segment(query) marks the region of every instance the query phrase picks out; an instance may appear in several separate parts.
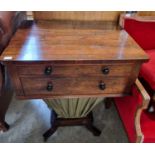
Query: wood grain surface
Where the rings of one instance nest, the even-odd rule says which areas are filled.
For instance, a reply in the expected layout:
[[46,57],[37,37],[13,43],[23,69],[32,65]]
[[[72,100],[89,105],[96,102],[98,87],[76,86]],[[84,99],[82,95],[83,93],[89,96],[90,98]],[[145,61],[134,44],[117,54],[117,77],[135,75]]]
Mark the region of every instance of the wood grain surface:
[[46,24],[35,24],[31,27],[26,29],[22,29],[18,30],[14,37],[12,39],[9,45],[2,54],[0,58],[1,60],[6,61],[10,60],[13,61],[50,61],[48,60],[55,61],[71,62],[84,61],[92,61],[92,60],[96,62],[108,60],[141,60],[143,61],[149,59],[145,53],[129,35],[125,31],[113,30],[94,30],[90,29],[86,30],[76,29],[52,29]]

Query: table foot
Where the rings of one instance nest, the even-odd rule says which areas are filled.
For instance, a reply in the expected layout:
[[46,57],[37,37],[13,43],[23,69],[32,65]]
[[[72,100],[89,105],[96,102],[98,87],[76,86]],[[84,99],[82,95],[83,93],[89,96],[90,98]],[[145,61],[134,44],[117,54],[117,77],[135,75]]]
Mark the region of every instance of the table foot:
[[86,128],[91,132],[93,132],[91,133],[95,136],[100,136],[101,132],[101,131],[94,126],[92,125],[86,125]]
[[54,126],[52,127],[43,134],[44,140],[44,142],[46,142],[48,138],[54,134],[58,127]]
[[0,132],[5,132],[9,129],[9,125],[5,122],[0,122]]

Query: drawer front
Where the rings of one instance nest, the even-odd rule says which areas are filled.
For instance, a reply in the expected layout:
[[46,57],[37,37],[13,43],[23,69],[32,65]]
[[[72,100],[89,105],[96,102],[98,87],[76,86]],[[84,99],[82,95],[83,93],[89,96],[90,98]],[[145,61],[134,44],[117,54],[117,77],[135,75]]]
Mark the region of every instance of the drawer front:
[[126,78],[102,78],[98,77],[94,78],[93,77],[85,78],[42,78],[28,77],[24,77],[19,80],[21,80],[25,95],[72,95],[85,95],[114,94],[119,94],[126,93],[130,90],[127,85],[128,84],[128,79]]
[[130,75],[133,68],[134,64],[130,63],[117,64],[113,63],[115,64],[109,64],[95,65],[97,64],[91,65],[49,65],[42,64],[40,65],[31,65],[17,66],[17,70],[19,75],[22,76],[26,75],[31,76],[35,75],[46,76],[54,76],[67,77],[86,76],[128,76]]

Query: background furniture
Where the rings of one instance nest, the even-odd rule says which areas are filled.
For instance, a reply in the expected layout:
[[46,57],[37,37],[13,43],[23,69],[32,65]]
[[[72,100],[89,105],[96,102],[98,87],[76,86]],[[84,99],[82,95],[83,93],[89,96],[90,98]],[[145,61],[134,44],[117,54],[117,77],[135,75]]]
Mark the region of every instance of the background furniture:
[[26,16],[25,12],[15,11],[0,11],[0,53],[2,53],[3,49],[7,46],[12,36],[15,32],[23,20],[26,20]]
[[[16,30],[19,26],[22,21],[26,19],[25,12],[17,12],[1,11],[0,14],[0,54],[1,54],[8,44],[12,36],[15,32]],[[5,121],[5,114],[8,108],[8,106],[10,102],[13,92],[8,74],[7,73],[6,67],[2,64],[4,63],[0,63],[0,131],[6,131],[9,127],[9,126]]]
[[66,27],[71,28],[82,28],[89,29],[87,28],[100,29],[117,29],[119,25],[118,23],[120,14],[123,12],[119,11],[46,11],[42,12],[40,11],[37,11],[33,12],[33,17],[35,21],[44,22],[46,21],[54,23],[54,25],[60,26],[60,22],[64,27],[65,22],[66,23]]
[[139,77],[144,86],[149,93],[151,97],[151,99],[149,107],[152,105],[155,106],[155,102],[154,98],[155,92],[155,69],[154,71],[155,65],[155,41],[154,43],[155,37],[155,16],[153,17],[149,17],[145,16],[145,17],[138,16],[128,17],[124,16],[124,28],[135,40],[144,50],[148,55],[150,59],[149,62],[146,63],[142,65],[140,72]]
[[[140,74],[139,77],[146,90],[147,90],[151,98],[149,105],[148,104],[148,103],[143,101],[142,105],[142,100],[137,93],[138,92],[133,92],[134,96],[137,96],[135,97],[134,97],[115,98],[115,103],[126,130],[129,138],[130,142],[155,142],[155,121],[154,123],[155,117],[155,112],[151,113],[145,110],[144,110],[152,105],[154,106],[155,101],[154,96],[155,74],[155,41],[155,17],[150,17],[146,16],[144,17],[135,15],[131,17],[128,17],[123,14],[121,17],[124,21],[122,26],[123,26],[126,31],[130,34],[143,49],[149,55],[150,59],[148,62],[143,64],[140,70]],[[133,123],[137,124],[137,126],[136,131],[133,125]]]
[[150,99],[150,97],[144,88],[139,81],[140,80],[136,80],[135,84],[136,84],[132,89],[132,96],[128,96],[120,98],[114,98],[115,104],[119,114],[124,126],[128,136],[130,142],[151,142],[150,140],[154,139],[154,137],[149,137],[147,136],[153,133],[149,131],[150,125],[150,121],[148,121],[148,117],[149,116],[145,115],[144,108],[145,110],[148,106]]

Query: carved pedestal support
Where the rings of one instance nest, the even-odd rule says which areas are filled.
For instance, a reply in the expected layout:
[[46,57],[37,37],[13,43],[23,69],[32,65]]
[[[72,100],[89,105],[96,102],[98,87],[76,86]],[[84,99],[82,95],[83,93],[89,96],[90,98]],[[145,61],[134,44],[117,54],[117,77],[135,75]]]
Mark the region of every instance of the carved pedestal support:
[[44,141],[48,141],[47,140],[50,136],[54,134],[55,130],[56,131],[58,127],[63,126],[77,126],[75,125],[85,126],[89,131],[93,133],[94,136],[99,136],[101,133],[101,131],[94,126],[93,123],[93,116],[92,112],[88,115],[86,117],[80,118],[58,118],[55,112],[53,110],[51,113],[51,128],[48,130],[43,134],[44,140]]

